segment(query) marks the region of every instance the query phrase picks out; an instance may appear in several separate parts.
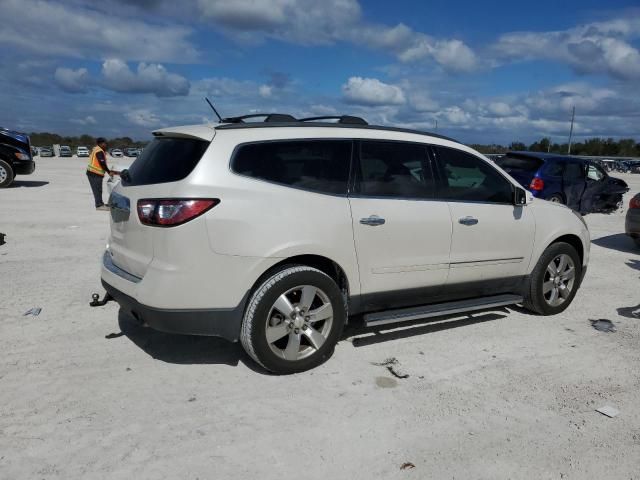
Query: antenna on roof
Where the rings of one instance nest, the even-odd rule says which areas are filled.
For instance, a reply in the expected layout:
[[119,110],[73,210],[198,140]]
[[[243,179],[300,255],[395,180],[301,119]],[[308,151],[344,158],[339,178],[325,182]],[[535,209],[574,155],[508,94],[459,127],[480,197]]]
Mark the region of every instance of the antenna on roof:
[[223,120],[214,106],[207,97],[204,97],[206,101],[219,119],[219,123],[223,123]]

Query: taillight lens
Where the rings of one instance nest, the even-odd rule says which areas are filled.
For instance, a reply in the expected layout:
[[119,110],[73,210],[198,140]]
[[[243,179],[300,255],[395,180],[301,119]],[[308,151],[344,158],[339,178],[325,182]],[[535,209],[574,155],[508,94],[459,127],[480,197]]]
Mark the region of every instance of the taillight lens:
[[137,208],[138,216],[142,224],[151,226],[170,227],[183,224],[203,214],[210,209],[220,203],[220,199],[142,199],[137,202]]
[[640,209],[640,197],[638,196],[636,196],[631,199],[629,203],[629,208],[632,209],[636,209],[636,208]]
[[529,188],[531,190],[535,191],[539,191],[543,190],[544,186],[544,182],[541,178],[535,177],[531,182]]

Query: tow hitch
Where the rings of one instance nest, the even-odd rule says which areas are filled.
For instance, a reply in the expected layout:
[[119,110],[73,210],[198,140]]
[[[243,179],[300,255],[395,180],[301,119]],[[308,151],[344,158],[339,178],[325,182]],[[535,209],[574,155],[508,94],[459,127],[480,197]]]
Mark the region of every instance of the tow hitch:
[[89,304],[89,306],[94,307],[103,306],[108,302],[113,300],[113,297],[107,292],[106,294],[105,292],[103,299],[99,300],[100,297],[98,293],[93,293],[92,296],[92,300]]

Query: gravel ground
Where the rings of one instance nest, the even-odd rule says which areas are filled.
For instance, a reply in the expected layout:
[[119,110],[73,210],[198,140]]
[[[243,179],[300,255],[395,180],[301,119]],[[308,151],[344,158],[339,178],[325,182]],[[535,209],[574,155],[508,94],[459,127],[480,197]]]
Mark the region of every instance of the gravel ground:
[[[586,216],[593,236],[592,255],[587,277],[572,306],[561,315],[540,318],[513,308],[414,324],[375,333],[350,326],[329,362],[311,372],[287,377],[270,376],[259,370],[238,346],[218,339],[169,335],[134,326],[113,302],[102,308],[88,308],[92,292],[100,292],[99,263],[108,232],[107,212],[95,212],[84,170],[85,159],[39,159],[36,174],[18,179],[13,188],[0,191],[0,231],[8,236],[0,251],[0,479],[93,479],[170,478],[174,479],[391,478],[439,479],[562,478],[640,479],[640,321],[628,313],[640,303],[640,252],[624,234],[624,213]],[[594,331],[589,320],[602,318],[615,322],[616,333]],[[398,379],[378,363],[393,356],[398,360],[397,370],[409,378]],[[612,419],[594,411],[607,404],[622,412]],[[640,190],[640,175],[618,175],[630,183],[633,192]],[[40,316],[22,316],[31,307],[42,307]]]

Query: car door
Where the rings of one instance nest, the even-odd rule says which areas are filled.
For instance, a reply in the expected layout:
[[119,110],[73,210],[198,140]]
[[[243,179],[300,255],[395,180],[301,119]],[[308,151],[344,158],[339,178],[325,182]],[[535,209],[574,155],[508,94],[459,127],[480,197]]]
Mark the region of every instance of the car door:
[[514,192],[516,187],[488,162],[468,152],[453,148],[434,146],[432,150],[435,157],[439,173],[437,197],[447,201],[450,210],[452,225],[452,235],[450,259],[450,271],[447,284],[447,293],[461,292],[470,297],[515,287],[515,282],[526,274],[532,250],[535,228],[535,220],[527,206],[514,206]]
[[584,163],[585,181],[585,185],[580,204],[580,212],[584,214],[599,211],[605,208],[609,199],[608,184],[608,176],[601,167],[591,162]]
[[440,292],[446,282],[449,268],[449,252],[451,240],[451,221],[447,202],[434,199],[434,179],[426,144],[391,141],[359,140],[357,144],[353,187],[349,197],[362,291],[361,305],[364,310],[378,310],[426,303]]
[[584,166],[582,162],[577,160],[569,160],[565,162],[565,167],[563,175],[563,191],[567,206],[575,210],[579,210],[581,206],[581,201],[585,187]]

